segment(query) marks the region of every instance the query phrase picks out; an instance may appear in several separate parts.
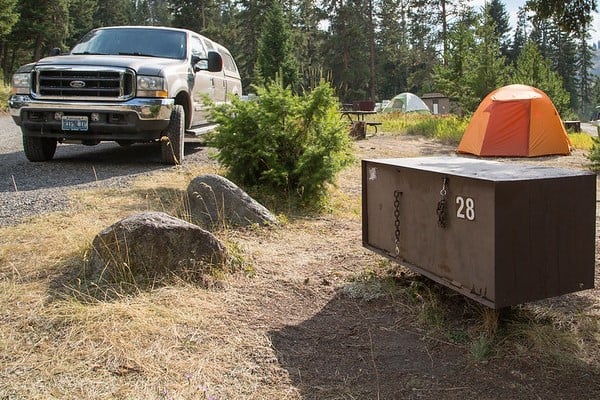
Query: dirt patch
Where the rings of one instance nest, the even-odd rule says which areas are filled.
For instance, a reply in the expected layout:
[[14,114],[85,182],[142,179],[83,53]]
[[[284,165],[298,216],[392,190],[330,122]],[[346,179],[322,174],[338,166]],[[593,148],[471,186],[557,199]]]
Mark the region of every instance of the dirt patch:
[[[496,334],[488,335],[485,320],[488,311],[482,306],[365,250],[361,245],[361,224],[359,215],[344,219],[329,217],[294,222],[284,228],[236,237],[256,269],[256,278],[234,282],[232,289],[244,292],[248,302],[238,315],[256,329],[266,329],[280,364],[286,371],[293,387],[306,399],[500,399],[600,398],[600,365],[597,336],[586,345],[578,346],[547,355],[543,341],[559,337],[567,332],[561,321],[583,318],[600,315],[600,294],[597,289],[549,300],[530,306],[515,307],[502,317]],[[388,158],[455,154],[455,147],[422,138],[380,135],[355,143],[359,158]],[[502,162],[520,162],[568,168],[584,168],[588,163],[584,152],[576,151],[571,156],[528,159],[498,159]],[[360,202],[360,171],[358,165],[342,173],[340,188],[352,202]],[[529,338],[527,324],[541,326],[542,331],[549,330],[548,337]],[[556,319],[541,317],[537,313],[550,313],[549,309],[558,314]],[[356,290],[347,290],[354,284]]]

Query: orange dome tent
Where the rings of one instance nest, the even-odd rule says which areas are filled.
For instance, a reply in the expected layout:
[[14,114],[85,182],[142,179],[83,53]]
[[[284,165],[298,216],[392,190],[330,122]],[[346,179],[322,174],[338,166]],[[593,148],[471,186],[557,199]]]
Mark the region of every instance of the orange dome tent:
[[546,155],[569,155],[571,150],[570,142],[557,110],[548,96],[539,89],[524,85],[510,85],[498,89],[488,94],[478,107],[466,129],[458,148],[459,153],[469,153],[481,156],[519,156],[532,157]]

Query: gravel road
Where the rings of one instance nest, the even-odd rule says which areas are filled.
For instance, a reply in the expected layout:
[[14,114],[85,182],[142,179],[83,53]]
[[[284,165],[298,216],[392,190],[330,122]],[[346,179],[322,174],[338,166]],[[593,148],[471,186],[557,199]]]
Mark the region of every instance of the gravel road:
[[[125,187],[137,176],[159,170],[173,168],[160,163],[160,153],[158,145],[148,144],[137,144],[127,148],[121,147],[112,142],[102,143],[96,146],[85,146],[77,144],[60,144],[53,160],[49,162],[33,163],[27,160],[22,150],[21,135],[20,129],[8,115],[0,115],[0,227],[17,224],[25,217],[45,212],[65,209],[70,206],[67,192],[71,189],[91,187]],[[194,163],[209,163],[206,148],[196,143],[186,143],[184,166]],[[582,124],[582,129],[592,135],[595,131],[595,127]]]
[[[160,148],[154,144],[138,144],[125,148],[111,142],[102,143],[96,146],[85,146],[77,144],[59,144],[54,158],[51,162],[32,163],[27,160],[22,150],[21,135],[20,129],[8,115],[0,115],[0,227],[17,224],[25,217],[45,212],[65,209],[70,206],[67,193],[71,189],[91,187],[125,187],[137,176],[162,169],[174,168],[160,163]],[[195,161],[207,162],[207,150],[197,143],[186,143],[184,165]]]

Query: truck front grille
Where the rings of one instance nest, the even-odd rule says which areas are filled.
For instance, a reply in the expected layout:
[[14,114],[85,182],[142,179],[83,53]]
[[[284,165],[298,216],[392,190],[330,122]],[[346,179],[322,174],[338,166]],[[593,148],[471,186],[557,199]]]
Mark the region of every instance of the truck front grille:
[[34,97],[42,99],[117,100],[126,100],[133,97],[135,93],[135,80],[133,71],[122,68],[113,68],[97,67],[61,66],[59,67],[41,67],[36,70],[33,89]]

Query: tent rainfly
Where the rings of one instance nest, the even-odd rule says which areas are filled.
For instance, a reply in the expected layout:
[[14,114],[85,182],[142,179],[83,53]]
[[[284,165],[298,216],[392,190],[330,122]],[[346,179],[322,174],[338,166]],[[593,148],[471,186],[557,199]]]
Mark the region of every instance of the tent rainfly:
[[397,112],[402,113],[413,113],[411,112],[429,114],[431,113],[429,109],[422,99],[416,95],[408,92],[407,92],[396,95],[391,100],[381,111],[383,113]]
[[566,155],[570,154],[571,147],[569,139],[560,117],[554,105],[548,96],[542,91],[534,87],[523,85],[510,85],[498,89],[488,94],[478,107],[464,133],[458,148],[458,153],[468,153],[480,156],[514,156],[533,157],[547,155]]

